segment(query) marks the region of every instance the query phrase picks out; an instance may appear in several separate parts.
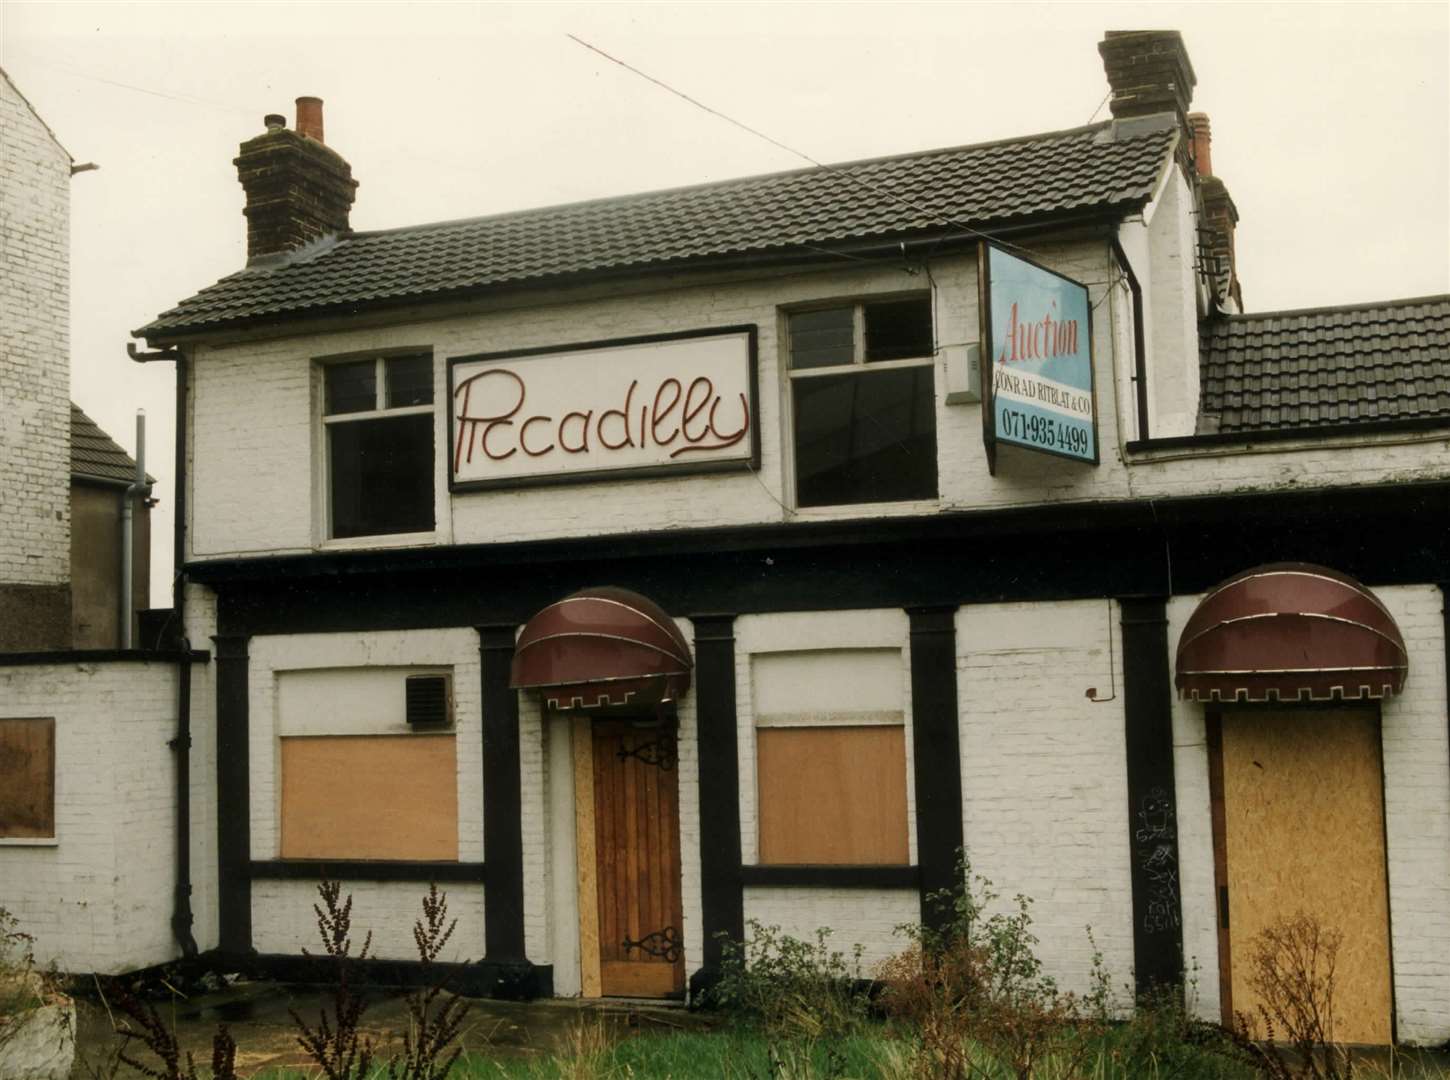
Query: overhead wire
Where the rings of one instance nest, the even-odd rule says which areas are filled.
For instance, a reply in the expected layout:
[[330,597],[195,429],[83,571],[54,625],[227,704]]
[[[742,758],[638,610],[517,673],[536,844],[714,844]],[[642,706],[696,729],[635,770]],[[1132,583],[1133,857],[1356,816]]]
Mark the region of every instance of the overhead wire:
[[857,175],[844,166],[828,164],[753,127],[703,102],[571,33],[566,37],[592,52],[678,97],[695,107],[819,168],[829,171],[876,194],[884,196],[941,224],[949,225],[971,235],[1020,252],[1035,257],[1037,252],[1004,239],[1000,235],[975,228],[949,216],[926,208]]

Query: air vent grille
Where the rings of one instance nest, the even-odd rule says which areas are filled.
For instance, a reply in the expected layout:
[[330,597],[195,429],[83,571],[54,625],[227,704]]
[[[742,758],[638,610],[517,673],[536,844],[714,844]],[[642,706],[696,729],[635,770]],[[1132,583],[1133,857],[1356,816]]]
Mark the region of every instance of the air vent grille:
[[446,726],[452,722],[452,706],[450,677],[445,674],[407,676],[405,682],[406,718],[409,725],[418,726]]

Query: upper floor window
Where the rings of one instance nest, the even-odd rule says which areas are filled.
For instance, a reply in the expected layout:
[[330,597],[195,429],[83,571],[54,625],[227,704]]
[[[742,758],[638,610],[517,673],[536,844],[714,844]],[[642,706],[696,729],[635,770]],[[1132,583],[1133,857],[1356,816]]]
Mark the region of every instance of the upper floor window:
[[323,368],[323,419],[327,448],[329,535],[338,538],[430,531],[434,528],[434,384],[432,356],[427,352],[403,354],[329,364]]
[[921,295],[794,312],[788,315],[789,370],[793,407],[793,432],[797,506],[806,507],[936,498],[937,484],[932,309],[931,296]]

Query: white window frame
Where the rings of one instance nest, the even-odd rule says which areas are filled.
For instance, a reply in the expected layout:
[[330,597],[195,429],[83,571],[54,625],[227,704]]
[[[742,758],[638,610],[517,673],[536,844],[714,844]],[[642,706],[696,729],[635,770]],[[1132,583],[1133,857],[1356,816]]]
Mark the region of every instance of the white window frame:
[[[330,426],[336,424],[436,413],[438,398],[438,382],[432,347],[421,347],[390,349],[385,352],[335,356],[317,360],[316,414],[320,422],[320,452],[316,455],[321,473],[319,478],[321,541],[328,546],[401,545],[431,538],[437,533],[437,442],[435,421],[435,445],[429,475],[434,491],[434,528],[402,533],[383,533],[344,537],[335,537],[332,510],[332,489],[333,467]],[[329,368],[361,362],[370,359],[374,362],[374,409],[327,415],[327,372]],[[386,360],[416,355],[427,356],[433,381],[433,402],[427,405],[386,407]]]
[[[783,458],[786,462],[785,488],[792,511],[803,514],[839,515],[844,512],[858,514],[867,507],[891,508],[936,506],[940,499],[941,476],[938,471],[938,495],[934,498],[834,504],[803,507],[798,502],[798,476],[795,455],[795,422],[794,383],[799,379],[897,369],[935,366],[937,350],[937,319],[935,291],[911,291],[839,298],[796,305],[781,309],[779,336],[784,362],[781,366],[786,382],[786,402],[782,412],[785,422],[783,437]],[[918,298],[924,295],[930,299],[932,347],[925,356],[886,361],[866,361],[865,306]],[[795,315],[846,307],[853,309],[853,357],[850,363],[795,370],[793,362],[791,319]],[[935,376],[933,372],[933,408],[936,403]],[[941,465],[938,442],[937,469]]]

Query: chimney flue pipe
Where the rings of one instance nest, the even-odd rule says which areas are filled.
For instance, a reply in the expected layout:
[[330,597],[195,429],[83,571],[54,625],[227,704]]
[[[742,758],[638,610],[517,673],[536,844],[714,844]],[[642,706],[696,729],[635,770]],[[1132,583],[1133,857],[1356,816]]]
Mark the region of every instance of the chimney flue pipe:
[[296,98],[296,119],[295,130],[300,134],[311,138],[320,143],[325,143],[323,120],[323,100],[317,97],[305,96]]

